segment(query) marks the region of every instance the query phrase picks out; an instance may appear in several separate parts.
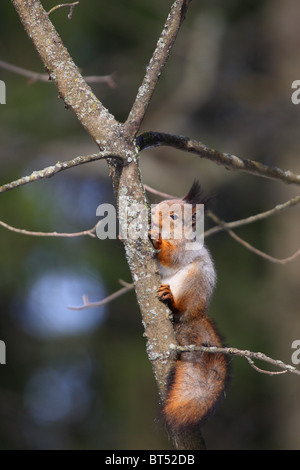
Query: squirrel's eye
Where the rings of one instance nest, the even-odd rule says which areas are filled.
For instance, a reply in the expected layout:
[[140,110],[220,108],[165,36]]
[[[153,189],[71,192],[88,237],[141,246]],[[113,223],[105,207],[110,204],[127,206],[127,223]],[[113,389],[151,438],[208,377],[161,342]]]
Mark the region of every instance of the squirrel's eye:
[[178,218],[179,217],[175,214],[170,214],[170,216],[173,220],[177,220]]

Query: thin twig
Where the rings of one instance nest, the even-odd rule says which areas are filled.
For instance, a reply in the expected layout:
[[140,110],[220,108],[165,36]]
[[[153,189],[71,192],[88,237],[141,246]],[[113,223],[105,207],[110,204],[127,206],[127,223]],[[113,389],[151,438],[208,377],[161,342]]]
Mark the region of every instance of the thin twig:
[[145,189],[153,194],[157,195],[164,198],[171,199],[175,198],[175,196],[172,196],[167,193],[166,193],[156,190],[148,185],[144,184],[144,187]]
[[178,346],[171,344],[170,348],[179,352],[192,351],[197,351],[211,353],[215,354],[219,353],[236,356],[242,357],[246,359],[255,370],[270,375],[277,375],[279,371],[270,371],[264,370],[259,368],[249,361],[253,359],[260,360],[268,363],[278,368],[283,369],[280,373],[290,372],[295,374],[300,375],[300,371],[295,368],[294,366],[284,363],[280,360],[276,360],[267,356],[263,353],[259,352],[252,352],[248,350],[242,350],[232,347],[228,347],[202,346],[188,345],[190,346]]
[[78,156],[71,160],[61,162],[57,162],[56,164],[37,171],[33,171],[30,175],[26,176],[12,182],[0,186],[0,193],[8,191],[20,186],[36,181],[54,176],[56,174],[69,168],[75,167],[89,162],[94,161],[111,158],[122,159],[121,157],[110,155],[105,155],[104,152],[100,152],[94,154],[82,156]]
[[231,170],[237,170],[245,172],[270,179],[279,180],[289,184],[300,184],[300,174],[293,173],[289,170],[283,170],[277,167],[270,167],[254,160],[244,159],[237,156],[215,150],[208,147],[202,143],[191,139],[187,137],[157,132],[146,132],[137,137],[136,142],[140,150],[160,146],[169,146],[198,155],[201,158],[209,159],[219,165],[225,166],[226,169]]
[[40,81],[49,82],[50,80],[49,75],[46,73],[39,73],[31,71],[9,63],[2,60],[0,60],[0,68],[14,73],[29,78],[33,81]]
[[120,284],[125,285],[122,288],[110,295],[100,301],[94,302],[90,302],[87,295],[83,295],[83,305],[81,306],[69,306],[68,308],[72,310],[83,310],[87,308],[93,308],[97,307],[102,306],[112,301],[130,291],[134,288],[134,283],[130,284],[125,282],[126,281],[119,280]]
[[298,250],[292,255],[286,258],[280,259],[267,254],[264,252],[254,247],[240,237],[236,235],[233,231],[229,229],[226,223],[225,223],[214,214],[210,212],[209,211],[209,216],[217,223],[223,227],[232,238],[241,244],[252,252],[274,263],[281,264],[283,265],[293,260],[300,255],[300,249]]
[[134,287],[133,283],[129,283],[121,279],[119,279],[119,283],[124,287],[126,287],[132,289]]
[[84,76],[85,81],[88,83],[107,83],[108,86],[113,89],[117,87],[117,85],[115,79],[116,73],[114,72],[108,75],[96,76],[98,75],[88,76]]
[[[0,59],[0,68],[4,69],[21,76],[24,76],[30,79],[31,82],[40,81],[48,83],[51,83],[48,73],[39,73],[14,65]],[[105,83],[112,88],[116,88],[116,84],[114,78],[116,73],[113,73],[109,75],[97,76],[84,76],[85,81],[88,83]]]
[[70,7],[70,12],[69,10],[68,18],[69,20],[73,18],[72,17],[75,6],[79,4],[79,1],[75,1],[77,2],[62,4],[55,6],[48,11],[47,14],[48,16],[54,11],[63,7]]
[[[204,234],[205,238],[206,237],[210,236],[220,231],[240,227],[266,218],[279,213],[299,203],[300,203],[300,196],[295,196],[297,197],[292,198],[286,202],[281,204],[276,205],[275,207],[269,210],[246,218],[231,222],[227,222],[222,225],[217,225],[207,230]],[[209,210],[207,213],[209,215],[213,213]],[[226,229],[225,227],[226,224]]]
[[23,235],[43,237],[70,237],[89,236],[93,238],[97,237],[96,236],[95,233],[98,226],[101,222],[101,220],[97,222],[95,226],[90,229],[78,232],[65,233],[61,232],[49,232],[31,231],[24,229],[17,228],[6,223],[0,220],[0,225],[9,230]]
[[245,358],[251,367],[258,372],[263,374],[270,375],[281,375],[286,373],[287,371],[288,370],[274,371],[268,371],[259,367],[255,365],[254,361],[249,357],[245,357]]

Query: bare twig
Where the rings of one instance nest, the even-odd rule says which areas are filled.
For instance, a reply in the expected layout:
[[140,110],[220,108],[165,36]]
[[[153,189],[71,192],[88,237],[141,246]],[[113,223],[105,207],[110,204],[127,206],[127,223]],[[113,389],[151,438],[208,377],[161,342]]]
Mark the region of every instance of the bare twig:
[[33,171],[29,176],[25,176],[19,179],[9,183],[0,186],[0,193],[8,191],[20,186],[37,181],[42,179],[49,178],[60,172],[69,168],[75,167],[89,162],[103,159],[114,158],[122,160],[121,157],[115,156],[109,154],[105,156],[105,152],[88,155],[75,157],[74,159],[62,162],[57,162],[56,164],[37,171]]
[[179,352],[192,351],[197,351],[210,353],[214,354],[219,353],[236,356],[242,357],[246,359],[252,367],[254,366],[255,370],[270,375],[277,375],[278,371],[268,371],[261,369],[254,365],[252,359],[260,360],[275,366],[276,367],[282,369],[279,373],[284,373],[288,372],[300,375],[300,371],[295,368],[294,366],[284,363],[280,360],[276,360],[267,356],[263,353],[259,352],[252,352],[248,350],[242,350],[235,348],[231,347],[227,347],[201,346],[189,345],[191,346],[178,346],[171,344],[170,348]]
[[258,372],[263,374],[270,375],[281,375],[286,373],[287,371],[288,370],[274,371],[268,371],[261,368],[255,365],[254,361],[249,357],[245,357],[245,358],[251,367]]
[[73,18],[72,17],[75,6],[79,4],[79,1],[75,1],[77,2],[62,4],[55,6],[48,11],[47,14],[48,16],[54,11],[63,7],[70,7],[70,12],[69,10],[68,18],[69,20]]
[[[246,218],[231,222],[223,222],[223,225],[217,225],[207,230],[204,234],[205,238],[206,237],[210,236],[220,231],[240,227],[248,224],[253,223],[279,213],[299,203],[300,203],[300,196],[297,196],[284,203],[276,205],[275,207],[269,210]],[[212,212],[208,210],[208,215],[213,216]]]
[[112,301],[130,291],[134,289],[134,284],[132,283],[127,283],[123,280],[119,280],[120,284],[125,286],[122,288],[105,298],[100,301],[94,302],[90,302],[87,295],[83,295],[83,305],[81,306],[69,306],[68,308],[72,310],[82,310],[88,308],[93,308],[97,307],[102,306]]
[[144,183],[144,187],[145,189],[153,194],[157,195],[164,198],[171,199],[175,198],[175,196],[170,195],[167,193],[166,193],[156,190],[153,188],[145,184]]
[[298,250],[292,255],[286,258],[280,259],[274,257],[269,255],[262,251],[254,247],[240,237],[235,234],[232,230],[227,227],[227,224],[222,221],[216,215],[209,212],[209,216],[217,223],[223,227],[232,238],[254,253],[274,263],[281,264],[285,264],[293,260],[300,255],[300,249]]
[[[7,70],[21,76],[24,76],[30,79],[31,82],[42,81],[47,83],[51,83],[48,73],[40,73],[34,72],[24,68],[14,65],[0,59],[0,68]],[[97,76],[84,76],[85,81],[88,83],[105,83],[112,88],[116,88],[116,84],[114,78],[116,73],[113,73],[109,75]]]
[[70,237],[89,236],[93,238],[97,237],[96,236],[95,233],[98,226],[101,222],[101,220],[97,222],[95,226],[90,229],[78,232],[65,233],[57,232],[51,232],[29,231],[25,229],[22,229],[14,227],[0,220],[0,225],[9,230],[19,234],[32,236],[45,237],[67,237],[72,238]]
[[223,165],[227,170],[237,170],[245,172],[270,179],[279,180],[289,184],[300,184],[300,174],[293,173],[289,170],[283,170],[277,167],[270,167],[259,162],[247,159],[243,159],[237,156],[215,150],[210,148],[198,141],[196,141],[184,136],[180,136],[156,132],[147,132],[140,135],[136,140],[138,147],[141,150],[158,146],[169,146],[198,155],[201,158],[209,159],[219,165]]
[[88,83],[107,83],[108,86],[113,89],[117,87],[115,79],[116,73],[114,72],[108,75],[96,76],[98,75],[88,76],[84,76],[85,81]]
[[1,60],[0,61],[0,68],[14,73],[31,79],[31,81],[40,81],[49,82],[50,80],[49,75],[46,73],[39,73],[28,70]]
[[127,287],[131,289],[134,287],[133,283],[129,283],[121,279],[119,279],[119,283],[124,287]]

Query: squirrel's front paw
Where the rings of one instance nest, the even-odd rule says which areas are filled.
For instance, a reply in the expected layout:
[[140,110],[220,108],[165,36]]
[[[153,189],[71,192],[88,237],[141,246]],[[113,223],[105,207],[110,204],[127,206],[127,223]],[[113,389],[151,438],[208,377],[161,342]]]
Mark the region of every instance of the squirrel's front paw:
[[174,300],[173,295],[168,284],[163,284],[158,288],[157,292],[157,296],[161,302],[172,302],[173,304]]

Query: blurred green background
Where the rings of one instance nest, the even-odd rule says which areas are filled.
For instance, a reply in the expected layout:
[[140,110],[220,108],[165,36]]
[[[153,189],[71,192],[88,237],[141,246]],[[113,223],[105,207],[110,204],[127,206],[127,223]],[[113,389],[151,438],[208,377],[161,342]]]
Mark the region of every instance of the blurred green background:
[[[0,367],[0,449],[168,449],[170,445],[158,421],[157,391],[146,352],[139,312],[133,292],[101,308],[75,312],[68,309],[68,305],[79,305],[84,293],[94,302],[119,289],[118,278],[131,281],[122,246],[118,240],[104,241],[88,238],[38,238],[17,234],[0,227],[0,339],[6,343],[7,364]],[[300,173],[300,108],[291,103],[291,83],[300,78],[300,4],[295,0],[228,0],[193,1],[143,124],[143,130],[156,130],[186,135],[220,150]],[[300,258],[286,265],[273,264],[249,252],[222,232],[206,240],[216,264],[219,279],[210,310],[228,345],[265,353],[291,363],[292,341],[300,338],[299,309]],[[69,22],[66,8],[53,12],[51,18],[73,58],[85,75],[103,75],[115,73],[116,89],[103,84],[92,85],[93,90],[120,122],[126,119],[172,2],[156,0],[81,0]],[[0,185],[57,162],[95,152],[96,148],[70,111],[66,110],[51,83],[34,82],[0,69],[0,79],[6,82],[8,103],[0,106]],[[272,377],[257,373],[238,357],[233,362],[233,376],[226,398],[203,432],[208,449],[300,449],[300,377],[286,374]],[[0,220],[29,230],[72,232],[90,228],[97,222],[96,207],[103,202],[115,202],[105,162],[94,162],[0,195]],[[214,210],[225,221],[235,220],[269,209],[299,193],[297,187],[232,171],[167,147],[143,152],[141,159],[143,181],[160,191],[183,196],[197,176],[206,194],[216,194]],[[298,250],[300,238],[299,208],[295,207],[280,215],[239,229],[237,233],[262,250],[281,259]],[[0,2],[0,59],[37,72],[43,72],[43,67],[10,2]],[[48,11],[57,2],[44,0],[43,5]],[[160,199],[150,196],[152,203]]]

